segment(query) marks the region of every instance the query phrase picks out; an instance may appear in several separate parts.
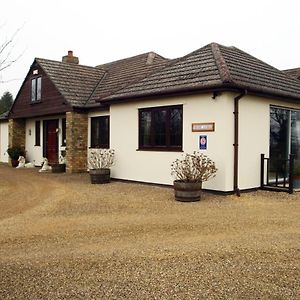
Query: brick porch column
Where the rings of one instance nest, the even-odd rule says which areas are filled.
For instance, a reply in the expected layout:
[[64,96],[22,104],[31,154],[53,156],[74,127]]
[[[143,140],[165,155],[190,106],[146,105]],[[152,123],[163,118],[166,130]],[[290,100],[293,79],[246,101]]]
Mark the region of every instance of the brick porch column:
[[25,119],[9,119],[8,129],[9,131],[9,147],[20,147],[24,149],[25,151],[25,138],[26,124]]
[[67,112],[66,115],[66,162],[67,160],[66,170],[68,173],[83,172],[87,172],[87,158],[88,150],[87,152],[88,136],[88,114],[80,112]]

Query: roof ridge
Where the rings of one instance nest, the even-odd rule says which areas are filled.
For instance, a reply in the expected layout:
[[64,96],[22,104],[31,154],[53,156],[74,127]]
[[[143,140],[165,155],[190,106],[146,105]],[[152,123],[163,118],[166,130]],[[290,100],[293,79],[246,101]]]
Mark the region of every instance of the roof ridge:
[[119,92],[127,88],[145,80],[149,77],[154,75],[157,73],[163,72],[166,68],[171,67],[176,64],[179,63],[200,50],[205,48],[209,46],[209,44],[208,44],[185,55],[177,58],[171,59],[167,59],[167,61],[165,65],[163,67],[153,71],[153,72],[148,73],[146,76],[135,81],[124,87],[122,87],[116,90],[110,95],[108,95],[102,98],[100,101],[110,97]]
[[283,74],[286,78],[291,79],[298,85],[299,85],[299,79],[295,78],[296,77],[290,76],[286,71],[288,70],[281,70],[260,59],[236,47],[232,46],[231,48],[232,48],[239,52],[245,54],[243,55],[247,55],[261,64],[268,67],[268,68],[272,68],[275,72],[278,72],[278,74]]
[[286,69],[280,70],[284,72],[293,71],[300,71],[300,67],[295,67],[297,68]]
[[104,72],[103,76],[99,79],[99,81],[94,88],[90,95],[87,99],[83,105],[84,106],[86,106],[91,98],[92,98],[95,93],[95,92],[100,84],[101,84],[103,80],[104,80],[108,73],[109,72],[105,71]]
[[96,64],[96,68],[103,68],[103,67],[116,64],[139,57],[141,57],[145,56],[146,59],[146,61],[150,53],[151,54],[156,56],[154,57],[159,57],[165,60],[170,60],[160,55],[153,51],[148,51],[150,52],[147,52],[135,55],[121,59],[116,60],[101,64],[97,65]]
[[93,67],[95,66],[91,66],[80,64],[74,64],[66,62],[59,61],[55,60],[48,59],[35,57],[34,61],[35,60],[40,62],[41,61],[46,61],[50,62],[57,63],[70,66],[82,67],[89,68],[97,70],[99,68]]
[[[103,98],[104,99],[113,95],[118,92],[139,82],[156,73],[157,72],[159,72],[166,68],[166,67],[172,65],[170,64],[175,63],[180,59],[168,59],[167,64],[162,67],[158,69],[151,72],[151,71],[143,77],[136,80],[125,86],[121,87],[120,88],[115,90],[112,94],[108,95]],[[103,99],[99,99],[101,103],[101,101]]]
[[221,80],[224,83],[233,83],[233,82],[229,69],[220,49],[220,45],[216,43],[211,43],[210,45],[215,62],[218,69]]

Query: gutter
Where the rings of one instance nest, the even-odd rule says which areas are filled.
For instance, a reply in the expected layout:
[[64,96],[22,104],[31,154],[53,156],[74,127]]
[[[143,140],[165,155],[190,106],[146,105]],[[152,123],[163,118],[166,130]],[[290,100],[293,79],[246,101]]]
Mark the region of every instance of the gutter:
[[239,167],[239,100],[245,96],[246,94],[247,96],[247,90],[243,90],[239,95],[234,98],[234,113],[233,111],[234,117],[234,145],[233,143],[234,149],[234,167],[233,184],[233,188],[235,193],[239,198],[240,194],[240,191],[238,183]]

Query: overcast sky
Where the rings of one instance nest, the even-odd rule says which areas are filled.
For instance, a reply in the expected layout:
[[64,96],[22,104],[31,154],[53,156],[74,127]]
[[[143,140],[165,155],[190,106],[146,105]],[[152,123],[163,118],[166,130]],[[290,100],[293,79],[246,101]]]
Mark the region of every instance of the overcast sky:
[[284,69],[300,67],[300,16],[300,0],[251,0],[246,1],[230,0],[225,1],[219,0],[154,0],[150,1],[138,0],[51,0],[47,1],[29,0],[1,0],[0,45],[13,35],[17,29],[21,28],[14,41],[15,46],[12,52],[13,57],[23,54],[14,65],[0,75],[0,96],[7,90],[16,95],[35,57],[47,58],[60,61],[62,56],[66,54],[68,50],[73,50],[74,55],[78,56],[81,64],[93,66],[147,52],[153,51],[165,57],[170,58],[180,57],[206,45],[211,42],[215,42],[228,46],[235,46],[264,61],[279,69]]

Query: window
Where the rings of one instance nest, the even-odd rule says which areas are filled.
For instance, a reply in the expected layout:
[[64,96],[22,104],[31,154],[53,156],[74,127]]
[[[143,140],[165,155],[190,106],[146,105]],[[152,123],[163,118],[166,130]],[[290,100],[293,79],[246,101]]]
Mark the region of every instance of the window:
[[62,146],[66,146],[66,118],[63,118],[62,121]]
[[33,102],[42,100],[41,99],[41,77],[36,77],[38,78],[33,78],[31,82],[31,101]]
[[139,110],[139,149],[150,150],[182,151],[182,105],[177,106],[172,106],[149,108]]
[[282,160],[288,159],[289,154],[294,154],[295,159],[298,160],[300,159],[300,111],[298,110],[287,109],[275,107],[271,107],[270,110],[270,157],[271,161]]
[[99,117],[95,117],[91,118],[91,148],[109,148],[109,116],[103,116]]
[[40,126],[41,122],[40,121],[36,121],[35,124],[35,146],[40,146]]

